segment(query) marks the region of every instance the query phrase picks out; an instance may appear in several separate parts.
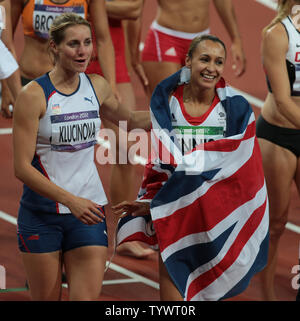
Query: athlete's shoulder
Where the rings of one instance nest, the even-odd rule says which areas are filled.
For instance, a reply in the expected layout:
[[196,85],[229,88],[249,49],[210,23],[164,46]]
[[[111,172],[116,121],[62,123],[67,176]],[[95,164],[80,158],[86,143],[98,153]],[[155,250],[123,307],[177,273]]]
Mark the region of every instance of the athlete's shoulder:
[[31,81],[26,85],[22,88],[17,98],[14,110],[14,114],[23,114],[27,117],[41,117],[44,113],[46,109],[46,102],[44,92],[41,86],[35,81]]
[[86,75],[90,80],[93,86],[95,86],[99,87],[104,88],[109,85],[106,79],[103,77],[97,74],[86,74]]
[[288,36],[286,30],[284,26],[281,22],[279,22],[277,23],[263,32],[263,41],[266,42],[273,42],[278,43],[283,42],[283,43],[287,41],[288,40]]
[[29,83],[22,87],[21,91],[19,95],[21,95],[24,97],[34,97],[36,98],[40,96],[43,97],[43,89],[40,83],[39,83],[35,80],[33,80],[29,82]]
[[86,74],[86,75],[90,80],[92,85],[99,100],[102,101],[106,99],[111,93],[111,87],[108,82],[105,78],[97,74]]
[[289,45],[289,40],[288,35],[283,24],[279,22],[265,31],[264,31],[263,35],[262,44],[262,50],[263,56],[264,56],[268,55],[272,57],[277,56],[284,57],[288,49]]

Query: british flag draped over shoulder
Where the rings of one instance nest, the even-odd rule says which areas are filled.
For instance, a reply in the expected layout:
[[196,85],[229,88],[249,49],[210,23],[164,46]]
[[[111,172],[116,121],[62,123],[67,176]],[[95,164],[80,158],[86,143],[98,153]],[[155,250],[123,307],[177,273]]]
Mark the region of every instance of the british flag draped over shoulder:
[[199,144],[190,152],[182,155],[176,138],[172,133],[171,117],[168,102],[169,96],[176,86],[184,81],[185,70],[182,69],[158,85],[151,99],[152,134],[152,156],[146,167],[143,181],[139,197],[140,201],[151,201],[151,215],[135,217],[130,216],[121,218],[118,225],[117,244],[135,240],[146,242],[154,248],[159,248],[161,256],[171,278],[186,301],[195,300],[220,300],[234,296],[242,292],[248,285],[253,275],[263,269],[267,262],[268,242],[268,229],[269,223],[267,194],[259,146],[255,133],[255,117],[248,102],[222,79],[217,85],[217,93],[226,111],[226,133],[224,139]]

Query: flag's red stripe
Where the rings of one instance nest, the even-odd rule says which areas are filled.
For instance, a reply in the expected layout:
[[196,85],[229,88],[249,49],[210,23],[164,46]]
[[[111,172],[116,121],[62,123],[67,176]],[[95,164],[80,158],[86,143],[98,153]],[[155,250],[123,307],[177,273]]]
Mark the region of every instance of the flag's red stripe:
[[154,227],[156,231],[160,246],[161,252],[171,244],[184,237],[190,234],[197,233],[210,230],[236,209],[253,198],[262,187],[264,183],[264,177],[261,171],[261,175],[254,177],[248,174],[258,171],[254,168],[259,167],[257,162],[260,161],[260,150],[256,144],[254,150],[252,157],[233,175],[216,183],[201,197],[188,206],[175,211],[172,215],[160,219],[154,220]]
[[[124,239],[125,240],[122,240],[120,244],[131,241],[140,241],[150,245],[155,245],[157,244],[157,240],[155,236],[155,235],[150,237],[145,235],[143,232],[137,232],[133,234],[132,234]],[[130,222],[129,223],[130,225]]]
[[227,139],[222,139],[201,144],[197,146],[192,150],[185,154],[193,153],[196,150],[214,151],[227,152],[231,152],[237,150],[241,142],[245,140],[249,139],[255,135],[256,126],[254,120],[253,122],[249,124],[244,135],[242,139],[237,140],[231,139],[225,138]]
[[168,177],[169,176],[165,173],[156,171],[154,168],[153,170],[154,164],[152,164],[148,163],[145,168],[144,178],[142,183],[142,187],[140,188],[146,189],[146,192],[141,199],[153,199],[157,192],[162,188],[163,184],[163,182],[167,181]]
[[223,274],[236,260],[240,254],[242,250],[247,244],[250,238],[257,229],[262,220],[266,210],[266,200],[262,206],[261,206],[255,211],[253,213],[243,227],[225,256],[218,264],[211,269],[206,272],[202,274],[191,283],[188,289],[187,294],[187,301],[191,300],[195,295],[208,286]]

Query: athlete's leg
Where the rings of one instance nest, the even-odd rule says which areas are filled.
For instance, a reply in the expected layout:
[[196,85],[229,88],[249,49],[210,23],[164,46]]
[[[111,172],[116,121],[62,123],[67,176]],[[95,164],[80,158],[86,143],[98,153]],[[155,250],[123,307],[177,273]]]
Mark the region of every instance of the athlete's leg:
[[[127,154],[130,147],[130,142],[127,141],[127,148],[121,143],[120,145],[119,137],[123,137],[128,134],[124,132],[119,128],[115,126],[110,122],[104,120],[104,127],[111,129],[115,132],[116,140],[116,164],[112,165],[110,181],[110,195],[112,206],[126,200],[133,200],[136,198],[139,184],[135,184],[137,177],[137,173],[133,164],[128,159]],[[153,253],[152,249],[143,247],[139,242],[127,242],[117,247],[117,253],[121,255],[126,255],[138,258],[145,258]],[[131,83],[118,83],[117,88],[122,100],[121,102],[126,109],[133,110],[136,104],[134,92]],[[126,160],[126,164],[119,164],[118,160],[121,159]],[[114,227],[117,223],[117,218],[114,218]],[[142,176],[137,178],[142,182]]]
[[270,238],[268,259],[268,263],[265,269],[260,274],[263,300],[276,300],[274,285],[274,278],[276,270],[278,244],[281,236],[284,232],[287,221],[289,204],[290,204],[290,192],[297,165],[297,159],[293,153],[264,139],[259,139],[262,155],[264,171],[267,186],[270,210],[270,229]]
[[[298,191],[299,197],[300,195],[300,158],[298,158],[297,163],[297,168],[295,176],[295,181]],[[300,301],[300,289],[299,287],[298,292],[296,297],[296,301]],[[299,259],[300,261],[300,258]]]
[[[115,205],[125,200],[131,200],[135,199],[137,193],[136,188],[132,183],[134,179],[136,174],[134,169],[134,165],[129,163],[127,157],[127,152],[129,147],[127,141],[127,148],[121,144],[119,144],[119,137],[127,134],[117,127],[108,121],[104,121],[105,127],[114,130],[116,137],[117,146],[115,147],[116,152],[116,156],[117,164],[112,166],[112,170],[110,184],[110,193],[112,205]],[[134,92],[131,83],[117,83],[117,88],[122,100],[121,103],[125,108],[129,110],[133,110],[136,105]],[[127,159],[126,164],[119,164],[118,161],[121,155],[122,159]]]
[[176,287],[171,279],[163,262],[160,255],[159,256],[159,274],[160,294],[160,300],[163,301],[182,301],[183,299],[180,293]]
[[44,253],[22,253],[22,257],[29,285],[29,288],[32,300],[37,301],[55,301],[60,300],[61,296],[61,286],[62,270],[61,251],[54,251],[56,252]]
[[295,181],[299,195],[300,197],[300,158],[298,158],[297,161],[297,166],[295,176]]
[[149,92],[147,93],[149,97],[150,98],[157,84],[171,75],[179,70],[182,66],[179,64],[172,62],[147,61],[143,61],[142,64],[147,77],[149,81]]
[[74,301],[87,301],[99,299],[99,296],[101,291],[107,256],[107,247],[103,246],[84,246],[64,252],[64,263],[68,282],[69,296],[69,300]]

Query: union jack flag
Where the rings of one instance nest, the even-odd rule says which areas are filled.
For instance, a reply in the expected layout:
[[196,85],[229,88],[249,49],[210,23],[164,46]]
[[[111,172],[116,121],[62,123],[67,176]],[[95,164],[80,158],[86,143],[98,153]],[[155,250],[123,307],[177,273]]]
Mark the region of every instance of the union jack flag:
[[140,201],[151,201],[151,216],[125,217],[120,220],[118,225],[117,244],[133,240],[139,240],[159,249],[163,261],[174,283],[185,300],[220,300],[234,296],[242,292],[248,286],[250,279],[266,265],[268,249],[268,229],[269,223],[267,194],[260,151],[255,132],[255,117],[248,102],[221,79],[217,86],[217,93],[226,111],[227,121],[225,138],[196,146],[190,153],[182,154],[174,136],[169,134],[172,132],[171,118],[168,106],[168,96],[181,80],[181,70],[158,85],[151,99],[152,134],[153,154],[145,169],[144,177],[139,197]]

